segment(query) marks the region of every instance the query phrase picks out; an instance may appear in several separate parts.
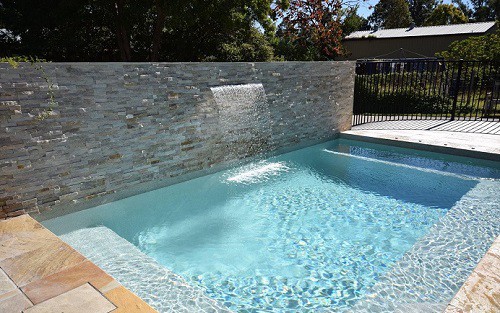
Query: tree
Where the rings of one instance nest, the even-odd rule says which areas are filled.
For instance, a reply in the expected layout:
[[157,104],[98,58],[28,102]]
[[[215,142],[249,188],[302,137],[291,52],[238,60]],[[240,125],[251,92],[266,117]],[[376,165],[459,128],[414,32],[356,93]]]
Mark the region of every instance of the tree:
[[443,25],[458,24],[467,23],[468,19],[460,9],[455,6],[451,4],[439,4],[436,8],[431,14],[425,22],[424,25],[427,26]]
[[474,60],[491,61],[500,60],[500,30],[495,33],[482,36],[473,36],[461,41],[456,41],[450,44],[447,50],[437,53],[436,56],[451,60],[456,60],[460,59],[469,60]]
[[358,11],[359,6],[355,6],[350,8],[346,8],[342,10],[342,33],[344,37],[350,34],[355,31],[367,29],[369,27],[367,19],[357,14],[357,9]]
[[378,27],[382,27],[387,29],[394,28],[400,28],[409,27],[412,22],[411,14],[410,14],[408,2],[404,0],[380,0],[378,4],[375,5],[373,13],[370,15],[369,20],[372,25]]
[[341,40],[342,36],[341,17],[341,10],[342,4],[340,0],[291,0],[287,2],[282,1],[277,3],[275,10],[276,18],[282,22],[279,25],[278,36],[280,37],[280,41],[277,47],[278,51],[287,56],[287,59],[312,60],[329,60],[334,58],[342,53],[342,49]]
[[422,26],[427,18],[428,18],[437,5],[437,0],[408,0],[409,8],[411,15],[412,19],[416,26]]
[[500,21],[500,0],[490,0],[490,6],[494,12],[495,18],[496,21]]
[[[251,28],[249,34],[240,33],[236,34],[231,42],[225,43],[220,47],[220,60],[230,61],[228,62],[237,61],[267,61],[273,59],[274,55],[274,51],[265,35],[260,32],[255,28]],[[210,59],[206,59],[206,61],[210,61]]]
[[128,32],[125,14],[125,4],[124,0],[117,0],[113,2],[114,8],[114,19],[115,23],[114,28],[115,28],[116,36],[122,62],[123,61],[132,61],[132,53],[130,43],[130,38]]
[[452,0],[453,3],[456,4],[469,19],[470,21],[475,22],[482,22],[489,21],[500,20],[500,0],[470,0],[470,6],[463,0]]
[[464,0],[452,0],[452,3],[456,5],[464,14],[470,21],[472,19],[473,11],[469,6]]
[[[163,34],[163,41],[169,44],[167,49],[163,49],[163,60],[188,61],[250,61],[241,57],[249,54],[240,54],[243,50],[230,48],[245,44],[247,48],[251,46],[257,56],[270,56],[269,51],[272,47],[267,40],[263,41],[263,38],[272,38],[275,29],[271,17],[272,10],[271,5],[272,0],[255,0],[251,1],[237,0],[192,0],[188,1],[179,0],[175,6],[169,5],[171,12],[167,15],[166,28]],[[238,52],[236,55],[229,55],[230,51]],[[252,61],[265,61],[270,59],[256,59]],[[261,30],[255,32],[257,24]]]
[[[250,1],[238,0],[144,0],[140,1],[124,0],[101,1],[97,0],[38,0],[6,1],[0,0],[0,25],[7,30],[0,34],[0,56],[11,54],[34,55],[51,61],[148,61],[191,61],[236,59],[250,55],[267,60],[273,56],[268,52],[271,47],[266,38],[272,38],[275,29],[271,17],[273,0],[254,0]],[[236,56],[228,54],[232,45],[245,45],[245,51],[253,50],[251,54],[238,52]]]
[[473,14],[472,15],[472,19],[476,22],[493,21],[495,18],[495,0],[470,0],[470,1],[472,5]]
[[17,39],[16,43],[1,41],[0,54],[7,53],[29,55],[36,55],[48,60],[63,60],[70,54],[75,61],[90,55],[90,49],[95,54],[99,52],[99,60],[105,60],[110,57],[115,58],[118,52],[115,34],[112,24],[113,18],[113,6],[109,5],[106,7],[99,5],[95,7],[93,1],[87,1],[86,6],[82,5],[81,1],[71,0],[63,2],[55,0],[40,1],[32,0],[2,2],[0,9],[0,19],[3,23],[3,27],[9,31]]
[[162,35],[165,27],[165,23],[167,15],[167,6],[164,0],[154,0],[154,11],[156,16],[153,30],[152,39],[151,52],[150,61],[158,61],[160,56],[160,50],[162,42]]

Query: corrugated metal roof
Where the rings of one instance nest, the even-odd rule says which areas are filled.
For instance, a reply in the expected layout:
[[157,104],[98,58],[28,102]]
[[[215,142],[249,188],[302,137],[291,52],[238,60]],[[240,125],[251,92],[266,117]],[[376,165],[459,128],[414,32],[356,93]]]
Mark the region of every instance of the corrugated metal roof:
[[382,29],[375,31],[371,30],[367,31],[356,31],[346,37],[346,39],[353,39],[366,37],[387,38],[412,37],[425,36],[448,35],[457,34],[484,33],[494,26],[496,22],[483,22],[479,23],[473,23],[449,25],[432,26],[422,27],[416,27],[412,29],[406,28],[386,29]]

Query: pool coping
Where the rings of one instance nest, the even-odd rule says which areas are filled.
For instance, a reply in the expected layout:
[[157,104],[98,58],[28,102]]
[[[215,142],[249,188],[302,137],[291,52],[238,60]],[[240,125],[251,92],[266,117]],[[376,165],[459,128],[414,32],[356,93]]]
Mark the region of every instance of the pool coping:
[[124,287],[113,278],[27,214],[5,220],[0,220],[0,312],[22,312],[31,313],[57,311],[88,312],[92,311],[96,313],[105,312],[157,312],[139,297]]
[[[465,157],[475,158],[493,161],[500,161],[500,154],[491,152],[473,150],[469,149],[461,148],[454,146],[445,146],[437,144],[425,143],[412,140],[406,140],[397,134],[398,130],[394,130],[395,134],[393,138],[389,138],[386,136],[372,136],[365,133],[360,134],[356,134],[357,131],[349,131],[340,133],[337,138],[361,141],[371,143],[388,145],[403,148],[420,150],[439,153],[448,154]],[[499,142],[500,140],[500,134],[499,136]]]

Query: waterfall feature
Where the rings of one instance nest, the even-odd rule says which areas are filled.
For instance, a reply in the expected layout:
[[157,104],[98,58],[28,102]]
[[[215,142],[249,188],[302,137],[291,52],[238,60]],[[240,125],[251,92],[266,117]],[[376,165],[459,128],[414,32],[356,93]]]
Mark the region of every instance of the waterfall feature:
[[215,100],[219,110],[219,119],[220,131],[223,135],[223,140],[228,146],[230,157],[239,156],[237,157],[254,155],[267,150],[270,146],[272,130],[271,125],[271,119],[267,99],[264,88],[262,84],[245,84],[243,85],[230,85],[215,87],[211,88]]

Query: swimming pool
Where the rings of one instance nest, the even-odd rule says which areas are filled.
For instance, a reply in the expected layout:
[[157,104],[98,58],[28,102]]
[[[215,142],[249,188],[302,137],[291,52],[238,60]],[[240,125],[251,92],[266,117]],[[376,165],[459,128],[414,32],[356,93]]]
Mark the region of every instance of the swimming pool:
[[[244,312],[391,311],[410,306],[425,306],[427,311],[441,311],[500,232],[499,196],[500,178],[499,163],[339,139],[333,141],[242,165],[231,169],[46,221],[45,225],[160,311],[177,311],[163,297],[172,297],[171,283],[190,286],[203,297],[214,300],[215,310]],[[178,311],[187,310],[180,295],[177,299]],[[163,268],[171,271],[164,275],[153,275]]]

